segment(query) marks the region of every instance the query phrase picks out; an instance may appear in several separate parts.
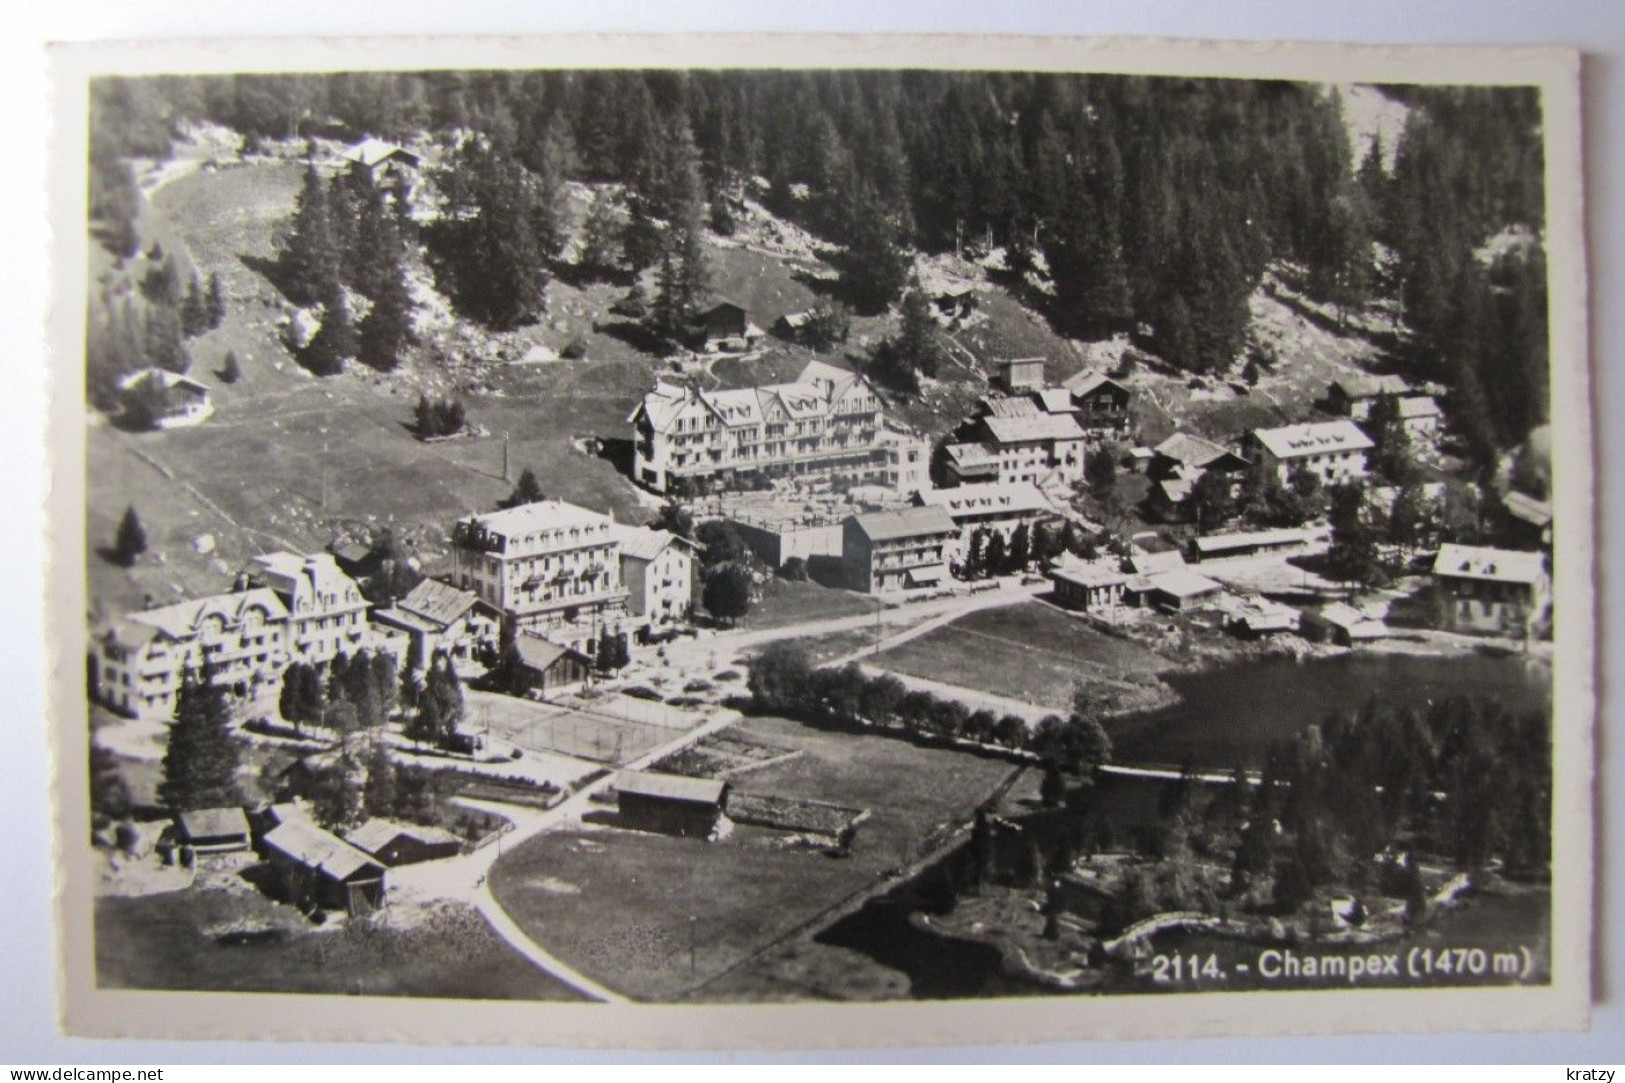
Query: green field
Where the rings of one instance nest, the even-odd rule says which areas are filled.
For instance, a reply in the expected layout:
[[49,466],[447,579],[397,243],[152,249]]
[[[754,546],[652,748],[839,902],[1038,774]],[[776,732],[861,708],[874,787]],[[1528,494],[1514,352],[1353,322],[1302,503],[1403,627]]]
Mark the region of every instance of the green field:
[[[109,988],[490,999],[577,1000],[581,998],[508,948],[473,909],[450,905],[433,913],[415,928],[391,928],[379,919],[348,922],[344,928],[317,928],[291,909],[248,890],[221,891],[193,888],[147,896],[97,898],[95,912],[95,949],[99,985]],[[227,929],[256,929],[234,944]]]
[[1169,668],[1169,661],[1138,645],[1095,631],[1081,621],[1036,602],[974,612],[866,661],[897,672],[1067,710],[1072,701],[1073,689],[1080,680],[1109,697],[1114,689],[1131,692],[1137,682]]
[[1009,763],[880,736],[824,732],[778,718],[752,718],[735,731],[778,746],[801,748],[803,756],[750,774],[738,783],[742,789],[871,808],[874,816],[860,827],[850,857],[836,860],[809,850],[777,847],[770,831],[740,827],[728,841],[714,843],[608,828],[570,830],[540,835],[500,859],[492,873],[493,888],[501,904],[549,951],[619,991],[640,999],[707,998],[706,983],[742,965],[768,947],[875,884],[889,871],[906,865],[946,837],[945,824],[965,819],[1014,770]]
[[872,597],[843,589],[823,586],[813,582],[798,582],[773,578],[767,581],[749,612],[738,624],[745,629],[772,629],[814,621],[853,616],[875,612],[881,605]]

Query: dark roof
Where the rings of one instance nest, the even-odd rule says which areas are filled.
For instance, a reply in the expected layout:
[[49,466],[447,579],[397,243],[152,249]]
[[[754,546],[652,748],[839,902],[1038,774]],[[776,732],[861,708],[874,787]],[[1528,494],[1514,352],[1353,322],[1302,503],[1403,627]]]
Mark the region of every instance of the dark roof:
[[573,655],[583,662],[588,661],[583,655],[566,647],[529,633],[520,633],[514,643],[525,666],[544,672],[565,655]]
[[623,771],[615,784],[619,794],[627,793],[678,801],[716,805],[720,804],[728,786],[726,781],[718,779],[698,778],[660,773],[635,771]]
[[465,614],[479,600],[476,594],[435,579],[423,579],[397,603],[399,608],[442,627],[449,625]]
[[263,837],[266,846],[311,869],[319,871],[341,882],[361,876],[381,880],[385,870],[367,855],[336,836],[305,820],[290,819],[283,822]]
[[245,814],[240,807],[219,807],[182,812],[176,819],[186,839],[198,839],[237,836],[247,837],[251,831]]

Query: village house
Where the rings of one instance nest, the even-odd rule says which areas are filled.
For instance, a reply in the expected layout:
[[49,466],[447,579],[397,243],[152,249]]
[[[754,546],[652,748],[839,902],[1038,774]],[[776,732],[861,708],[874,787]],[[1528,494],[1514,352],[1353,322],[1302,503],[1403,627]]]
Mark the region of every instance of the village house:
[[378,624],[398,629],[406,634],[411,645],[407,657],[416,660],[419,666],[426,666],[436,654],[442,652],[455,662],[471,662],[477,659],[482,648],[495,648],[500,640],[502,612],[474,592],[437,579],[423,579],[391,608],[374,611],[373,620]]
[[564,646],[537,635],[521,632],[514,638],[518,661],[517,671],[509,675],[516,691],[547,697],[578,689],[586,682],[592,670],[592,660],[579,650]]
[[744,307],[724,298],[697,316],[699,337],[706,352],[736,352],[746,350],[763,337],[763,332],[751,320],[748,312]]
[[344,841],[388,868],[456,856],[462,852],[463,840],[456,835],[439,827],[402,823],[382,818],[373,818],[345,833]]
[[965,454],[964,445],[949,445],[946,463],[951,480],[957,485],[993,479],[1003,483],[1030,482],[1042,485],[1056,481],[1067,485],[1082,478],[1085,434],[1070,414],[1044,414],[1030,398],[986,399],[991,411],[977,421],[972,440],[983,449],[982,453]]
[[865,377],[820,361],[810,362],[792,383],[710,392],[660,380],[627,419],[634,431],[634,479],[660,493],[711,482],[730,483],[740,476],[884,483],[888,469],[897,467],[886,439],[881,397]]
[[422,162],[420,157],[396,144],[375,138],[367,138],[346,149],[342,154],[342,159],[351,173],[363,177],[372,184],[392,191],[401,198],[408,198],[417,181]]
[[322,667],[340,652],[352,656],[363,650],[385,650],[398,655],[405,639],[382,635],[367,621],[368,604],[354,580],[342,572],[331,553],[303,555],[283,550],[255,556],[246,575],[254,585],[271,589],[280,598],[287,610],[286,648],[292,659]]
[[282,897],[299,907],[343,911],[352,916],[369,912],[385,904],[386,874],[384,866],[343,840],[302,817],[289,817],[262,836],[261,845]]
[[1183,612],[1214,602],[1223,589],[1221,584],[1200,574],[1193,569],[1181,566],[1150,576],[1144,594],[1146,604],[1170,612]]
[[996,384],[1009,395],[1021,395],[1046,388],[1045,360],[1042,356],[1002,360],[997,365]]
[[93,675],[98,699],[114,710],[138,718],[168,718],[174,713],[176,695],[187,670],[201,673],[206,662],[215,683],[240,696],[253,696],[259,688],[276,684],[290,657],[288,611],[282,599],[273,590],[259,588],[180,602],[128,614],[103,626],[94,635]]
[[892,426],[890,422],[883,422],[881,430],[876,439],[881,469],[876,482],[896,495],[906,496],[915,492],[932,487],[930,476],[931,442],[923,437]]
[[1301,628],[1302,616],[1298,609],[1261,598],[1250,598],[1236,606],[1229,616],[1227,627],[1232,633],[1245,638],[1256,638],[1282,632],[1296,632]]
[[1400,398],[1396,404],[1400,423],[1409,438],[1413,441],[1427,441],[1436,438],[1442,426],[1442,411],[1436,399],[1428,395],[1416,395]]
[[190,377],[158,368],[146,368],[126,375],[119,381],[120,401],[125,421],[133,428],[170,429],[198,425],[212,415],[214,409],[208,387]]
[[958,529],[943,508],[930,506],[854,515],[844,522],[842,559],[847,583],[855,590],[876,594],[941,586],[947,580],[947,553],[958,538]]
[[959,532],[959,538],[950,555],[952,559],[963,559],[972,535],[980,529],[1001,533],[1008,539],[1023,523],[1031,529],[1041,523],[1057,520],[1058,516],[1050,502],[1032,482],[993,483],[963,485],[946,489],[921,491],[915,494],[914,501],[917,506],[942,508],[949,515]]
[[1229,477],[1232,493],[1238,487],[1249,465],[1244,457],[1215,443],[1189,433],[1176,432],[1153,449],[1145,472],[1152,482],[1147,498],[1147,510],[1155,517],[1165,522],[1185,522],[1191,517],[1189,501],[1199,478],[1212,471]]
[[1127,386],[1102,373],[1080,372],[1063,383],[1062,388],[1070,397],[1079,424],[1087,431],[1126,431],[1130,422],[1129,408],[1133,393]]
[[1543,553],[1446,543],[1441,545],[1433,566],[1433,576],[1443,599],[1442,621],[1448,629],[1460,631],[1521,635],[1543,618],[1550,600],[1550,580]]
[[504,614],[519,630],[530,631],[591,656],[599,633],[623,631],[627,622],[627,592],[621,578],[619,527],[606,515],[557,500],[543,500],[500,511],[468,516],[454,524],[452,535],[453,576],[458,586],[471,591]]
[[669,532],[642,527],[617,526],[621,576],[628,593],[628,609],[638,634],[643,635],[686,622],[691,615],[693,600],[695,543]]
[[1110,611],[1122,604],[1125,586],[1129,578],[1127,574],[1105,565],[1084,562],[1069,553],[1047,572],[1052,583],[1056,602],[1068,608],[1088,612]]
[[628,770],[621,772],[615,784],[620,825],[633,829],[691,838],[709,838],[724,825],[724,813],[729,787],[725,780]]
[[1344,602],[1334,602],[1315,608],[1301,610],[1300,628],[1306,638],[1348,647],[1388,637],[1392,633],[1385,621],[1369,615]]
[[1328,421],[1252,430],[1247,441],[1250,453],[1286,485],[1293,471],[1301,469],[1314,473],[1324,485],[1337,485],[1363,478],[1368,474],[1367,454],[1374,446],[1373,441],[1351,420]]
[[1404,379],[1395,375],[1374,375],[1360,374],[1333,381],[1328,387],[1327,404],[1333,412],[1346,416],[1356,421],[1364,421],[1369,419],[1370,412],[1377,399],[1383,395],[1402,397],[1410,394],[1410,388]]

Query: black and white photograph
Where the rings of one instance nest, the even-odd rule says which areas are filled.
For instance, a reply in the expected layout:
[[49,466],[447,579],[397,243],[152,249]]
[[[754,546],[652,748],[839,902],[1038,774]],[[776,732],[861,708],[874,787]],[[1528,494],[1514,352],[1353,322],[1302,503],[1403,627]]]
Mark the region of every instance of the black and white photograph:
[[[1592,472],[1572,53],[1229,54],[1222,72],[1195,45],[1157,62],[1034,45],[888,52],[882,40],[857,63],[828,42],[784,58],[731,45],[522,53],[365,53],[353,68],[289,62],[84,54],[62,75],[63,269],[80,291],[59,315],[52,442],[71,487],[54,508],[56,709],[69,1028],[129,1035],[250,1034],[284,1008],[341,1033],[348,1004],[368,1005],[359,1035],[407,1036],[492,1007],[513,1038],[594,1032],[615,1008],[773,1006],[774,1027],[834,1032],[880,1005],[952,1010],[974,1036],[1008,1015],[1050,1036],[1380,1027],[1582,1025],[1589,994]],[[681,1043],[671,1015],[648,1032],[599,1041]]]

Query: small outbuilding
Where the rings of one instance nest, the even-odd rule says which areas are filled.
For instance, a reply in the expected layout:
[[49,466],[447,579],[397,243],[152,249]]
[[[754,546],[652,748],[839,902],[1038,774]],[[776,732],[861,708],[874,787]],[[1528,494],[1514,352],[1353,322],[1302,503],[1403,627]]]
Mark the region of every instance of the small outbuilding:
[[383,905],[386,891],[384,866],[338,837],[302,818],[289,818],[262,836],[262,846],[285,898],[296,905],[327,910],[341,910],[352,916],[370,911]]
[[517,678],[526,691],[555,694],[577,687],[584,683],[591,670],[592,661],[580,652],[529,633],[521,633],[514,639],[520,663]]
[[176,818],[172,832],[172,837],[176,846],[197,855],[242,852],[250,849],[250,826],[246,815],[241,807],[218,807],[181,812]]
[[650,772],[623,771],[616,783],[618,809],[622,824],[635,829],[685,837],[710,838],[722,821],[729,785],[725,780],[700,778]]
[[438,827],[403,823],[381,818],[373,818],[347,833],[344,840],[384,865],[392,867],[456,856],[462,851],[463,842],[457,835]]

